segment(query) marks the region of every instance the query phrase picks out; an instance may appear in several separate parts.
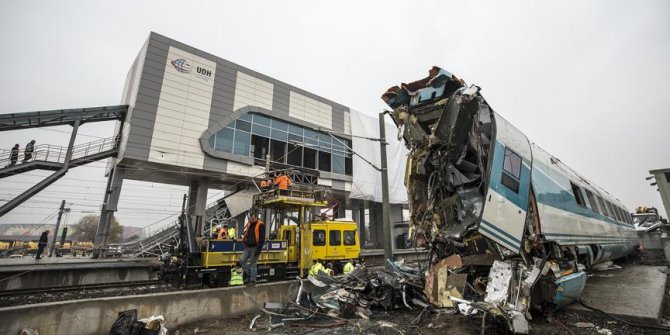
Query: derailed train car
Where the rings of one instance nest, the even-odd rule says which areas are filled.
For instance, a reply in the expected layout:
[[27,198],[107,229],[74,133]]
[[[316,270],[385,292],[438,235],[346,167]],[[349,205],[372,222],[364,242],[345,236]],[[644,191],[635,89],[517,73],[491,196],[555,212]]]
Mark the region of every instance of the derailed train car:
[[[465,302],[506,319],[510,328],[517,333],[528,333],[532,309],[547,312],[564,306],[574,301],[584,289],[587,271],[595,264],[627,255],[637,246],[638,240],[628,211],[620,201],[529,141],[527,137],[493,110],[486,102],[477,86],[469,85],[444,69],[433,67],[426,78],[389,89],[381,98],[394,110],[391,114],[410,152],[407,162],[406,178],[412,225],[417,244],[427,246],[431,250],[430,266],[426,279],[426,294],[433,304],[444,306],[442,299]],[[449,291],[459,280],[451,280],[455,275],[461,277],[462,289]]]

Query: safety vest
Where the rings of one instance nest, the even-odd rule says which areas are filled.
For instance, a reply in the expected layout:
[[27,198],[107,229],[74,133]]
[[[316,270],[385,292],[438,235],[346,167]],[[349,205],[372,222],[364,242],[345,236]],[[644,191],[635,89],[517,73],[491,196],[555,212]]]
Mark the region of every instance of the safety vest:
[[[257,223],[254,230],[255,240],[258,246],[260,239],[260,226],[264,224],[261,220],[257,220]],[[242,241],[246,243],[246,239],[247,235],[249,232],[250,222],[247,222],[247,223],[244,230],[242,238]]]
[[354,266],[351,262],[347,262],[344,266],[343,269],[343,273],[346,275],[354,271]]
[[262,180],[260,183],[260,187],[263,188],[265,188],[269,186],[267,180]]
[[231,228],[233,227],[229,228],[228,229],[228,233],[227,231],[228,237],[228,238],[233,239],[234,239],[238,236],[236,236],[236,232],[235,228]]
[[311,267],[308,273],[309,276],[314,276],[321,271],[324,271],[325,273],[325,267],[319,262],[317,262]]
[[229,286],[237,286],[242,285],[244,284],[243,279],[243,272],[240,268],[238,273],[238,269],[233,269],[231,272],[231,277],[229,282]]

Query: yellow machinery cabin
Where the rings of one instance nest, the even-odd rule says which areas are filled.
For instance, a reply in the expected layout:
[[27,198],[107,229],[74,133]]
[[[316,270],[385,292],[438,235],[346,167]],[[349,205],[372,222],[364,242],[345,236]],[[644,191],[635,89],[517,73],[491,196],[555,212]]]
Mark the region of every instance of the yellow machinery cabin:
[[[321,199],[319,191],[276,190],[260,193],[254,197],[254,206],[271,214],[267,217],[280,219],[273,222],[264,222],[271,238],[266,240],[258,261],[260,271],[262,266],[268,269],[269,275],[273,277],[283,273],[288,277],[296,275],[305,276],[315,260],[331,261],[336,270],[341,267],[338,262],[360,258],[360,247],[357,224],[349,220],[320,220],[320,209],[328,206],[327,202]],[[234,266],[241,258],[244,247],[240,239],[207,239],[200,242],[201,264],[204,268],[229,267]]]

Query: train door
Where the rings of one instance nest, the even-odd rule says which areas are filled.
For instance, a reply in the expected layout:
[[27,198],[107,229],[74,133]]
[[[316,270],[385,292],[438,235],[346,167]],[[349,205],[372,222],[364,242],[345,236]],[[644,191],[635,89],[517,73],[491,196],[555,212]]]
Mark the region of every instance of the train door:
[[287,226],[282,229],[282,234],[281,239],[287,241],[287,256],[288,262],[295,262],[298,260],[297,255],[296,236],[296,232],[295,227]]
[[520,132],[505,120],[495,114],[496,134],[495,146],[490,169],[489,186],[484,203],[484,209],[480,223],[479,232],[513,252],[519,252],[525,225],[526,213],[528,209],[528,204],[531,180],[532,153],[530,145],[525,135]]

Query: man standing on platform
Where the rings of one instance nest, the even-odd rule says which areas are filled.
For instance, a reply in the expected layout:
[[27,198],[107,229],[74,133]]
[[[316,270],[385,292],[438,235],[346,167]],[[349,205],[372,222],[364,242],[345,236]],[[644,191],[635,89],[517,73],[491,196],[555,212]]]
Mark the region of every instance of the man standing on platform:
[[47,247],[49,230],[45,230],[41,235],[39,240],[37,253],[35,259],[37,260],[41,259],[41,255],[46,246]]
[[253,285],[256,283],[257,271],[257,262],[263,246],[265,242],[265,230],[264,223],[257,218],[256,214],[250,212],[249,216],[249,220],[245,226],[242,238],[242,242],[244,246],[244,251],[240,260],[241,265],[247,275],[246,283]]

